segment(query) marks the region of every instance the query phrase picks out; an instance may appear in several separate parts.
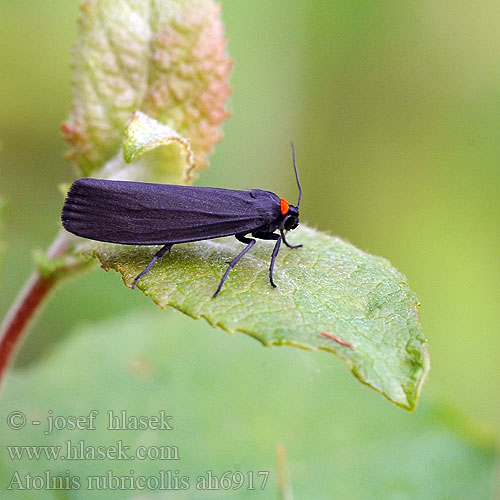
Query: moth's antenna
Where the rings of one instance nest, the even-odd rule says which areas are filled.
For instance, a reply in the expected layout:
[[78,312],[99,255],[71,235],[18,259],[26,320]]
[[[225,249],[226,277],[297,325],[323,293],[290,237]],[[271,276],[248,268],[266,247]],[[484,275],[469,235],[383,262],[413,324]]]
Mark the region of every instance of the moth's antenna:
[[292,152],[293,156],[293,162],[296,179],[299,191],[298,201],[297,204],[297,208],[301,207],[300,206],[302,191],[300,182],[299,177],[296,161],[295,149],[293,141],[291,141]]

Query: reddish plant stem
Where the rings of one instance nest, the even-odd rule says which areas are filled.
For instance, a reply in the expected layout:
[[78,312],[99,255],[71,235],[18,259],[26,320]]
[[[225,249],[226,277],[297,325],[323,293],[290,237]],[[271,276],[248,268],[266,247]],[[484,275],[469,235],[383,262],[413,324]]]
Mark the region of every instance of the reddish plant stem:
[[29,323],[50,291],[54,283],[54,279],[41,277],[36,271],[29,279],[17,300],[11,313],[7,316],[0,341],[0,382],[22,335]]
[[[1,334],[0,343],[0,384],[2,382],[8,366],[24,333],[43,303],[58,280],[53,275],[46,277],[35,271],[31,276],[15,301],[7,315],[0,329]],[[47,257],[53,259],[59,257],[64,254],[68,248],[68,238],[61,232],[55,239],[53,243],[47,252]]]

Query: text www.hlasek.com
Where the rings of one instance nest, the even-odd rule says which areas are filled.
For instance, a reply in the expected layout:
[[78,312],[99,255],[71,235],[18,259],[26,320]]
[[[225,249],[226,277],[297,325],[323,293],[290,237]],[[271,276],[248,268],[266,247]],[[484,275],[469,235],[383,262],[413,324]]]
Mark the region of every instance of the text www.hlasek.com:
[[68,439],[63,446],[57,445],[45,446],[35,445],[28,445],[6,446],[7,451],[11,460],[38,460],[42,459],[51,460],[179,460],[179,451],[177,446],[139,446],[132,450],[130,446],[126,445],[120,440],[115,444],[108,446],[92,446],[88,445],[82,440],[75,443]]

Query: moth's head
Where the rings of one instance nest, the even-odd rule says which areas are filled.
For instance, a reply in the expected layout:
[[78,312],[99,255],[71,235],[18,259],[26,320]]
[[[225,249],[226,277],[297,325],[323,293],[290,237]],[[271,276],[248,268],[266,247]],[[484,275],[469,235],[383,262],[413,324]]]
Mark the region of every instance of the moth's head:
[[288,211],[285,215],[282,224],[282,228],[285,230],[293,230],[298,226],[299,222],[299,214],[298,207],[290,205]]

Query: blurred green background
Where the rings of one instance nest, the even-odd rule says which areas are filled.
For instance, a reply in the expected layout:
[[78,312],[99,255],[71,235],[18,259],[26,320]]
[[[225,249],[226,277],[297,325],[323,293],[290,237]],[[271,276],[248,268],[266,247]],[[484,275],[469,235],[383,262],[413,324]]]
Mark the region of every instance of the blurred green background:
[[[231,106],[233,115],[224,126],[225,136],[197,184],[234,188],[263,187],[294,200],[296,193],[291,167],[290,138],[295,141],[304,194],[300,220],[346,239],[364,250],[386,257],[406,275],[420,299],[422,327],[429,341],[432,371],[422,394],[422,403],[436,399],[456,409],[487,435],[500,436],[500,34],[500,3],[492,0],[480,2],[426,1],[395,2],[260,0],[249,2],[223,0],[222,4],[229,51],[234,61]],[[66,148],[58,131],[71,103],[70,47],[76,39],[77,1],[4,0],[0,5],[0,48],[2,56],[0,123],[0,192],[8,203],[4,232],[9,248],[1,279],[0,312],[2,316],[31,271],[32,248],[46,248],[58,227],[62,198],[56,184],[71,181],[77,174],[62,158]],[[143,314],[159,314],[145,296],[122,287],[118,275],[94,272],[59,290],[37,321],[18,358],[16,368],[25,369],[66,341],[76,325],[137,309]],[[354,381],[338,359],[321,353],[292,354],[286,349],[281,353],[307,381],[315,378],[319,366],[340,365],[320,377],[333,377],[327,404],[336,405],[335,392],[348,384],[349,394],[341,397],[353,406],[357,401],[387,413],[387,418],[401,419],[401,411]],[[250,340],[208,330],[229,357],[240,356],[239,371],[256,370],[241,356]],[[237,375],[221,362],[211,375],[229,379]],[[207,335],[205,324],[175,319],[201,335]],[[349,421],[350,415],[336,410],[337,426]],[[185,349],[197,349],[195,334],[186,341]],[[202,349],[197,362],[209,364]],[[255,396],[244,404],[260,406]],[[405,425],[412,426],[411,416],[405,416]]]

